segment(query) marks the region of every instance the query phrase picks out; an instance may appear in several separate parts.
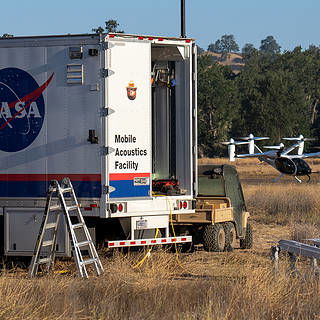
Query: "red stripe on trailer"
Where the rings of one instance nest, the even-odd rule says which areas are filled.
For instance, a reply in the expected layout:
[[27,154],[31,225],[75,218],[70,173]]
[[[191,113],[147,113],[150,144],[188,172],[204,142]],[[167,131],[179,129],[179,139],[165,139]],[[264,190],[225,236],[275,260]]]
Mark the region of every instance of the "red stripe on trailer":
[[69,177],[71,181],[101,181],[101,175],[99,174],[70,174],[66,173],[62,174],[29,174],[25,173],[27,174],[0,174],[0,181],[42,181],[61,180],[66,177]]
[[141,244],[146,244],[148,242],[144,241],[141,241]]
[[181,238],[181,241],[186,241],[188,239],[186,238]]
[[126,180],[132,180],[136,177],[150,177],[150,173],[112,173],[110,174],[109,175],[109,180],[113,181]]
[[125,242],[120,242],[120,245],[125,245]]
[[107,246],[114,246],[115,244],[111,242],[107,244],[109,245]]
[[168,241],[166,239],[162,239],[161,242],[162,243],[166,243]]
[[153,244],[157,242],[157,240],[151,240],[151,244],[152,242]]
[[175,238],[174,238],[170,241],[175,242],[178,240]]
[[136,243],[136,241],[130,241],[130,245],[135,245]]

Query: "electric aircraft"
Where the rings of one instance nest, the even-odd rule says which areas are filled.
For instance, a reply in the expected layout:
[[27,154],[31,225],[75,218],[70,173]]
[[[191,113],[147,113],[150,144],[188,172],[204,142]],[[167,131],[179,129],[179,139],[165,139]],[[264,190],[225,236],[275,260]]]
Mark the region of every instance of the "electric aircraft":
[[[320,152],[310,153],[303,153],[304,145],[305,141],[310,141],[315,140],[310,138],[304,138],[302,134],[297,137],[283,138],[283,140],[292,141],[293,143],[290,147],[285,147],[283,143],[275,146],[264,146],[263,148],[271,150],[263,152],[255,143],[255,141],[266,140],[270,137],[255,137],[252,133],[247,137],[238,138],[241,141],[236,141],[232,138],[227,142],[221,142],[225,145],[228,145],[229,159],[231,161],[235,161],[235,158],[257,158],[261,161],[265,162],[273,167],[280,172],[280,176],[276,180],[280,179],[284,175],[288,175],[293,176],[300,184],[302,181],[299,177],[306,176],[309,183],[312,172],[310,167],[304,158],[315,158],[320,157]],[[248,144],[249,154],[236,154],[236,145]],[[290,153],[297,149],[297,153],[295,154]]]

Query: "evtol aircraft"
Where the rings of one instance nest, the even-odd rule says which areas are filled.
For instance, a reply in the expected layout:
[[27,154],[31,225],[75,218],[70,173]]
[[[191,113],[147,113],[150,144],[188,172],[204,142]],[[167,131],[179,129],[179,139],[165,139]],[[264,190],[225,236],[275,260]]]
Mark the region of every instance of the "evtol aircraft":
[[[221,143],[228,146],[229,158],[230,161],[235,161],[235,158],[258,158],[260,161],[265,162],[280,172],[279,177],[275,180],[279,180],[284,175],[289,175],[294,177],[299,183],[303,182],[302,177],[307,177],[306,183],[310,181],[310,176],[313,172],[308,163],[303,158],[315,158],[320,157],[320,152],[310,153],[303,153],[305,141],[311,141],[315,139],[305,138],[301,135],[294,137],[282,138],[283,140],[292,141],[292,145],[286,148],[283,143],[275,146],[264,146],[263,148],[270,150],[264,152],[256,145],[255,141],[266,140],[270,137],[256,137],[252,134],[248,135],[250,136],[239,138],[240,141],[236,141],[232,138],[226,142]],[[248,144],[249,154],[236,154],[236,145]],[[297,150],[296,154],[291,153]]]

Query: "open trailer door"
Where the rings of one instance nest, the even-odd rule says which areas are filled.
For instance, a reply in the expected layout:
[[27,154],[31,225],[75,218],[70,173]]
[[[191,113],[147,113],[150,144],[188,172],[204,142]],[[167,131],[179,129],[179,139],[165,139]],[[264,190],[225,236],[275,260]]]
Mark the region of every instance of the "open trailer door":
[[108,197],[114,199],[142,198],[151,196],[151,143],[152,139],[151,124],[151,48],[150,42],[140,41],[134,39],[117,37],[112,39],[110,35],[106,38],[107,46],[105,58],[106,72],[105,84],[106,92],[106,105],[109,114],[106,118],[106,141],[105,174],[106,183],[109,187]]

